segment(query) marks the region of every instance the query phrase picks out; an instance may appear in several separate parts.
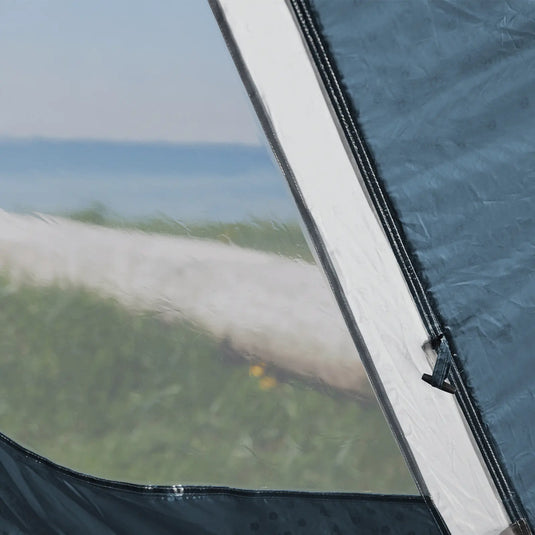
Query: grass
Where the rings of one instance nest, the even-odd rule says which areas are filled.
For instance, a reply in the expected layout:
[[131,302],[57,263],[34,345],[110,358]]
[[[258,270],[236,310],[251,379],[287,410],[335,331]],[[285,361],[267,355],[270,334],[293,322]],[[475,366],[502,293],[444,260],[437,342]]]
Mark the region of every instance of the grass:
[[[151,315],[131,313],[112,300],[81,289],[10,284],[9,278],[0,275],[0,429],[9,436],[50,459],[80,471],[107,478],[145,483],[213,484],[242,487],[415,493],[415,488],[378,406],[364,405],[347,396],[327,392],[295,380],[273,379],[269,370],[251,367],[242,359],[231,358],[225,346],[188,323],[166,323]],[[270,227],[268,223],[200,226],[185,227],[164,218],[130,224],[142,230],[210,237],[232,236],[233,242],[277,252],[287,251],[303,258],[306,244],[302,235],[291,249],[298,227]],[[95,211],[75,214],[77,219],[115,226],[126,226]]]
[[116,228],[134,228],[145,232],[194,237],[217,240],[226,243],[232,243],[243,247],[266,251],[293,258],[299,258],[309,262],[314,260],[298,222],[281,222],[261,220],[253,220],[242,222],[215,222],[185,223],[163,215],[135,220],[122,218],[112,213],[103,204],[95,203],[88,208],[66,214],[69,218],[87,223]]

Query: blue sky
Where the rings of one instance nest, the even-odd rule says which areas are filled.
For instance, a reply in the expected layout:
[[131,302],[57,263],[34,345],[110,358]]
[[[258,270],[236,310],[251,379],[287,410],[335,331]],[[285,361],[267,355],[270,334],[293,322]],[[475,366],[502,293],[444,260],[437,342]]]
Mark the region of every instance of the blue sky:
[[38,137],[181,142],[213,142],[259,144],[263,141],[255,118],[206,0],[0,0],[0,137]]

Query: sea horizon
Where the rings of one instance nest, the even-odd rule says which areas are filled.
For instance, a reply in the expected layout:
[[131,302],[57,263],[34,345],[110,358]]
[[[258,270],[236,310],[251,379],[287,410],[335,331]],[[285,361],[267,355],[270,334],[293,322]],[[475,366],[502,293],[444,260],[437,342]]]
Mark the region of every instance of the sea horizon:
[[240,144],[145,142],[75,139],[69,140],[45,138],[0,138],[0,208],[7,211],[65,214],[100,205],[119,217],[136,218],[163,216],[185,221],[236,221],[250,219],[270,219],[282,221],[296,221],[298,215],[285,181],[266,146]]

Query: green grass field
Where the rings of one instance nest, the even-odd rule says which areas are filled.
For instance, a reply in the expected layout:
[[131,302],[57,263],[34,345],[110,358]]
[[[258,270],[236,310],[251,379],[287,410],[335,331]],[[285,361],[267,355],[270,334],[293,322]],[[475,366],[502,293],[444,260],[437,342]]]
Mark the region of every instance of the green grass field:
[[105,206],[96,203],[86,209],[71,212],[65,215],[72,219],[87,223],[116,228],[127,228],[141,230],[145,232],[194,237],[215,240],[248,248],[267,251],[292,258],[299,258],[309,262],[314,260],[298,222],[283,222],[260,220],[252,220],[241,222],[217,222],[185,223],[163,215],[135,220],[127,220],[110,212]]
[[[75,288],[13,286],[5,276],[0,279],[0,430],[35,451],[71,468],[106,478],[148,483],[212,484],[242,487],[414,493],[415,488],[379,408],[373,404],[364,405],[344,394],[327,393],[296,379],[272,378],[272,371],[253,368],[205,333],[186,323],[166,323],[151,315],[130,313],[112,300]],[[186,233],[153,221],[133,225],[147,230],[214,237],[230,234],[233,242],[248,246],[253,239],[259,248],[305,257],[306,244],[297,226],[271,227],[266,223],[201,226],[190,226]]]

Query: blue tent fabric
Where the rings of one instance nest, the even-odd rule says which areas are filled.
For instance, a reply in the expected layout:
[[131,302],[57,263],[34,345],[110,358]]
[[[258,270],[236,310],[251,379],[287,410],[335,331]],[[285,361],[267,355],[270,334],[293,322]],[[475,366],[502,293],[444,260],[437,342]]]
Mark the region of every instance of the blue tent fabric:
[[294,535],[316,533],[333,534],[360,533],[372,535],[437,535],[443,532],[435,525],[434,514],[420,496],[387,496],[381,495],[260,491],[250,491],[213,487],[152,487],[105,481],[73,472],[35,455],[0,434],[0,533],[12,535],[32,534],[129,535],[237,535]]
[[407,2],[355,2],[351,0],[309,0],[318,23],[377,168],[394,208],[427,290],[456,349],[461,376],[475,404],[498,458],[528,515],[531,526],[535,525],[535,364],[532,339],[535,329],[535,3],[525,0],[463,2],[459,0],[411,0]]

